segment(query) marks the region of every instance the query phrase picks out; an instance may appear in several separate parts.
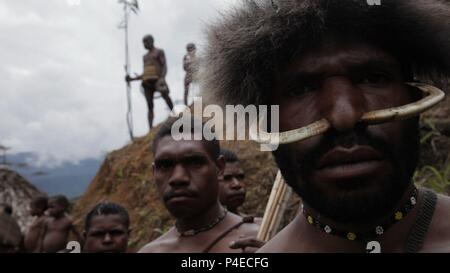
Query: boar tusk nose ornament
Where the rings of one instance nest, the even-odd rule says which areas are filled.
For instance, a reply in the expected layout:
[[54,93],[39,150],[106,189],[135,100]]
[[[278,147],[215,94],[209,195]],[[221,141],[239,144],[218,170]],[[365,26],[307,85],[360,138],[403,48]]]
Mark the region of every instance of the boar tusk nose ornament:
[[[422,83],[415,83],[409,82],[405,84],[418,88],[424,94],[423,98],[415,102],[402,106],[379,110],[368,112],[362,115],[360,122],[371,125],[406,119],[416,116],[431,108],[445,98],[445,93],[441,90],[434,86]],[[302,141],[307,139],[324,133],[332,127],[326,119],[322,119],[306,126],[293,130],[277,133],[269,133],[262,130],[265,119],[259,119],[259,131],[256,130],[257,121],[254,122],[250,128],[249,134],[251,139],[261,144],[275,145],[292,143]]]

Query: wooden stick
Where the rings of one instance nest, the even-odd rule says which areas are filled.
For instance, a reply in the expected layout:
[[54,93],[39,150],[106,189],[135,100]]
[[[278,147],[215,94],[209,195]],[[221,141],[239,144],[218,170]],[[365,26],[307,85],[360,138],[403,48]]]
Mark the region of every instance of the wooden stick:
[[284,217],[288,202],[289,202],[291,196],[292,190],[283,180],[283,187],[281,190],[280,199],[278,199],[277,206],[267,233],[266,240],[269,240],[274,237],[277,233]]
[[267,241],[274,236],[277,231],[282,218],[284,214],[284,210],[286,209],[286,204],[289,199],[290,193],[290,189],[284,181],[280,171],[278,171],[267,205],[260,229],[257,236],[258,240]]
[[280,172],[278,172],[273,185],[272,190],[267,203],[265,211],[260,228],[257,237],[260,240],[264,240],[267,234],[267,230],[269,225],[270,225],[271,219],[273,215],[272,211],[273,209],[273,204],[277,194],[279,186],[279,180]]

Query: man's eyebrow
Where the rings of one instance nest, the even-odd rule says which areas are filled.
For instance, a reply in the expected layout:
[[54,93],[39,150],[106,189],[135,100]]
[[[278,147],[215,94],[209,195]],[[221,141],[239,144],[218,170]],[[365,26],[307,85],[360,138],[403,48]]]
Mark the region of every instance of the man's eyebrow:
[[184,159],[201,159],[199,158],[206,159],[207,157],[207,155],[202,153],[195,152],[193,153],[187,154],[182,156],[181,158]]
[[381,60],[376,60],[372,59],[364,62],[351,65],[349,69],[351,73],[353,72],[357,72],[363,70],[382,70],[386,72],[390,72],[392,73],[396,72],[399,65],[398,63],[389,61]]
[[171,161],[175,160],[171,157],[167,156],[163,156],[159,158],[157,158],[153,161],[156,162],[165,162]]
[[89,232],[87,233],[95,233],[104,232],[104,229],[98,229],[90,228]]
[[[349,74],[357,73],[362,71],[379,70],[390,73],[395,73],[399,68],[399,63],[393,61],[378,59],[371,58],[364,60],[353,60],[349,59],[342,65]],[[295,81],[302,80],[314,80],[322,78],[330,74],[324,66],[314,66],[301,68],[294,73],[288,75],[285,80],[289,81],[291,80]]]
[[206,156],[206,154],[201,152],[195,151],[191,152],[186,153],[186,156]]
[[175,161],[178,159],[182,159],[197,158],[201,157],[202,158],[206,158],[207,156],[207,154],[196,151],[191,151],[193,152],[188,152],[185,154],[181,156],[177,157],[170,155],[162,155],[156,158],[155,158],[154,162],[171,161]]

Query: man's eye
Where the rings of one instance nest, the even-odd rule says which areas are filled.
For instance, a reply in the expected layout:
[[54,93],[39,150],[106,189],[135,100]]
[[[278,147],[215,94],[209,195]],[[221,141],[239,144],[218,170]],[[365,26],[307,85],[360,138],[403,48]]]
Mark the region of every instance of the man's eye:
[[383,85],[389,82],[390,81],[390,77],[384,73],[374,72],[372,73],[368,73],[364,74],[360,80],[360,83],[364,84],[375,85]]
[[224,177],[223,175],[223,179],[226,181],[228,181],[232,180],[233,176],[229,175],[225,175]]
[[159,161],[156,161],[155,164],[155,168],[160,171],[163,171],[168,170],[174,166],[173,162],[168,160],[163,160]]
[[191,157],[185,160],[185,165],[191,167],[200,167],[204,165],[206,161],[203,157]]
[[294,97],[298,97],[317,90],[317,87],[312,84],[298,84],[294,86],[293,86],[288,89],[289,91],[289,95]]
[[245,175],[243,174],[240,174],[236,175],[236,178],[239,180],[244,180],[245,179]]
[[90,236],[98,238],[104,237],[105,233],[103,232],[94,232],[90,234]]
[[126,233],[122,230],[111,230],[110,233],[111,236],[120,236]]

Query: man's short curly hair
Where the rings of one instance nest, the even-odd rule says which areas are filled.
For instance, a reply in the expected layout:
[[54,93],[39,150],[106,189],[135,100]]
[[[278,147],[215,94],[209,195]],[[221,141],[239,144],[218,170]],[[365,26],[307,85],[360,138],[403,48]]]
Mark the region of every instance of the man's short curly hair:
[[220,156],[221,154],[224,158],[226,163],[232,163],[239,162],[239,159],[235,152],[232,151],[227,149],[221,149],[220,152]]
[[328,34],[354,37],[382,47],[395,57],[417,78],[434,80],[448,77],[450,73],[450,5],[447,0],[381,0],[381,5],[369,5],[366,0],[273,0],[274,6],[271,0],[245,0],[243,4],[227,13],[220,19],[209,27],[207,32],[208,44],[203,56],[202,70],[200,74],[203,94],[205,101],[223,104],[265,104],[273,82],[273,78],[277,67],[287,64],[292,58],[306,49],[321,41]]
[[120,204],[104,201],[99,203],[86,215],[85,220],[85,231],[88,232],[91,226],[92,220],[95,216],[99,216],[116,215],[120,216],[122,220],[125,227],[129,229],[130,221],[129,215],[127,209],[120,205]]
[[[163,122],[161,126],[157,132],[152,142],[150,147],[153,154],[155,156],[159,143],[164,137],[172,135],[172,126],[181,119],[186,119],[187,123],[192,125],[190,128],[184,128],[184,126],[181,127],[181,133],[191,133],[193,134],[198,133],[202,133],[203,129],[206,125],[202,120],[195,118],[191,116],[183,116],[180,118],[171,117],[164,122]],[[210,140],[204,138],[203,133],[201,136],[201,142],[202,140],[212,160],[216,160],[220,155],[220,144],[214,132],[214,138]]]

